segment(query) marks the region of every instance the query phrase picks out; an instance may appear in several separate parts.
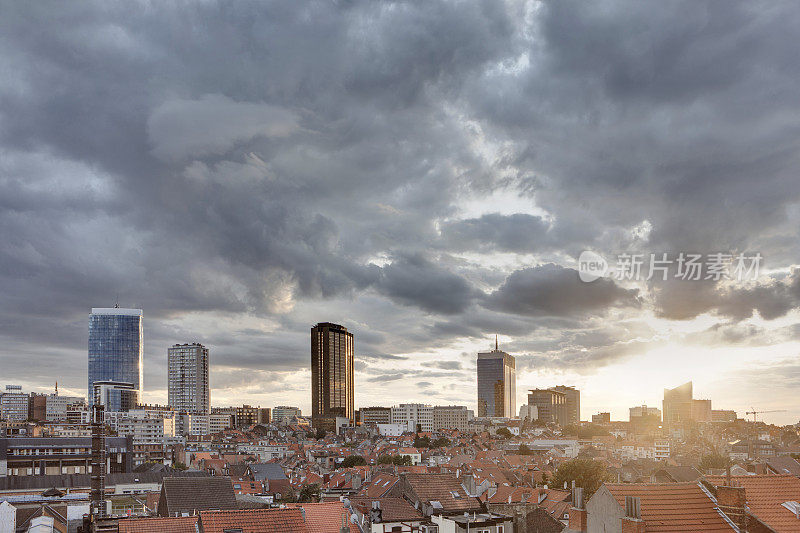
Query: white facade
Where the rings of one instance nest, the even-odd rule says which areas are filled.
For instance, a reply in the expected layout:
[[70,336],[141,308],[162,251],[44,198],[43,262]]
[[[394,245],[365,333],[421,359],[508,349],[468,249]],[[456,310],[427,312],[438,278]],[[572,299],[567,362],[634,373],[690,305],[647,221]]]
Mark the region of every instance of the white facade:
[[168,403],[175,411],[193,414],[210,414],[209,359],[209,350],[201,344],[193,343],[191,344],[174,345],[168,349]]
[[271,414],[273,422],[278,423],[282,421],[291,419],[294,417],[298,417],[302,416],[300,408],[291,406],[277,406],[272,408]]
[[7,385],[4,392],[0,397],[0,419],[11,421],[26,421],[28,417],[29,395],[21,392],[21,387],[17,385]]
[[385,436],[401,436],[404,432],[413,431],[413,429],[409,429],[409,424],[377,424],[378,431],[380,435]]
[[2,502],[0,505],[0,533],[16,533],[16,508],[7,502]]
[[391,420],[393,424],[411,424],[415,431],[418,425],[423,432],[431,432],[434,430],[433,419],[433,408],[431,405],[419,404],[401,404],[391,408]]
[[62,396],[51,394],[46,396],[46,421],[65,422],[68,420],[68,406],[72,405],[77,406],[85,406],[86,400],[82,397]]
[[246,444],[237,446],[237,452],[249,454],[257,456],[260,462],[268,462],[274,459],[282,459],[290,455],[294,455],[294,452],[289,450],[287,446],[282,444],[271,443],[267,441],[263,441],[258,444]]
[[669,459],[670,455],[670,442],[666,440],[660,440],[654,442],[654,458],[657,460]]
[[171,412],[163,412],[141,409],[143,410],[132,410],[125,413],[117,413],[116,422],[116,430],[120,436],[132,436],[134,445],[155,444],[164,445],[165,439],[175,437],[175,417],[171,416]]

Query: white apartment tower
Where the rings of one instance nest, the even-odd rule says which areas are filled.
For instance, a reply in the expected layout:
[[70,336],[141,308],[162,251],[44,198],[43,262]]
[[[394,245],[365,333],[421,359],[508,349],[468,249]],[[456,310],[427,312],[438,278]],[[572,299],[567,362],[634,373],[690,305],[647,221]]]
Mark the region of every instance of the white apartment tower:
[[190,344],[176,344],[168,349],[168,405],[177,412],[192,414],[210,414],[209,361],[209,349],[198,343]]

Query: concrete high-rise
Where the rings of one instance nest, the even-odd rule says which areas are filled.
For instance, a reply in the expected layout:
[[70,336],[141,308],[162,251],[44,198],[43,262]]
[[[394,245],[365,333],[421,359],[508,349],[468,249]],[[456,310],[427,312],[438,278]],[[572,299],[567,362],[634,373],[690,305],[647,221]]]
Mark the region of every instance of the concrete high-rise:
[[553,387],[553,389],[566,395],[567,403],[566,402],[567,418],[567,424],[580,424],[580,391],[574,387],[561,385],[559,386]]
[[342,325],[324,322],[311,328],[312,423],[317,427],[332,429],[336,427],[335,418],[340,417],[349,419],[351,424],[355,424],[354,395],[354,336]]
[[112,381],[132,383],[140,397],[143,385],[143,319],[141,309],[126,309],[116,307],[112,308],[93,308],[89,320],[88,363],[88,398],[91,405],[94,398],[94,381]]
[[489,352],[482,352],[478,354],[477,367],[478,409],[478,417],[502,417],[511,418],[516,416],[516,381],[515,358],[509,354],[500,350],[496,341],[495,349]]
[[176,344],[168,348],[168,403],[175,411],[190,414],[201,414],[205,415],[210,413],[209,358],[209,349],[198,343],[191,344]]
[[563,427],[568,424],[567,395],[563,392],[553,389],[534,389],[529,391],[528,400],[528,405],[537,407],[538,413],[538,419],[547,423],[552,423]]

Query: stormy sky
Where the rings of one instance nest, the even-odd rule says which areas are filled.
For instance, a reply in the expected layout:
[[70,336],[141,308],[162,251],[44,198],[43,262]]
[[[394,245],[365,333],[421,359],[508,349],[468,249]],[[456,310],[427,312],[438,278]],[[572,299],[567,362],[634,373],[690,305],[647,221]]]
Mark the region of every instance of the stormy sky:
[[[79,2],[0,2],[0,384],[19,383],[28,390],[85,393],[89,308],[121,305],[145,310],[145,400],[166,401],[166,347],[177,342],[202,342],[212,349],[212,404],[310,405],[310,327],[321,320],[342,323],[356,334],[356,406],[417,401],[475,406],[475,354],[495,342],[517,357],[519,406],[528,388],[574,383],[583,390],[583,418],[605,409],[621,420],[632,405],[660,406],[662,390],[693,378],[697,397],[712,398],[715,408],[788,410],[766,420],[788,423],[800,418],[800,259],[800,64],[797,60],[800,5],[791,1],[484,1],[148,2],[103,0]],[[622,253],[759,253],[765,258],[756,280],[616,280],[579,281],[576,258],[585,249],[613,258]]]

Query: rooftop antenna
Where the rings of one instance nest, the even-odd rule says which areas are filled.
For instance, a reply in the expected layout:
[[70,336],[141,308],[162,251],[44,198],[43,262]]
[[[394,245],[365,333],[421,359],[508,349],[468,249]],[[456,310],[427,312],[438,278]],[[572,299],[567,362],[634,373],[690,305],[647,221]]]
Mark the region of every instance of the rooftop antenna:
[[55,385],[55,396],[58,396],[58,384],[56,380]]
[[119,296],[118,291],[116,297],[116,302],[114,307],[116,308],[120,308],[119,303]]
[[495,350],[498,351],[499,351],[498,337],[496,333],[496,337]]

